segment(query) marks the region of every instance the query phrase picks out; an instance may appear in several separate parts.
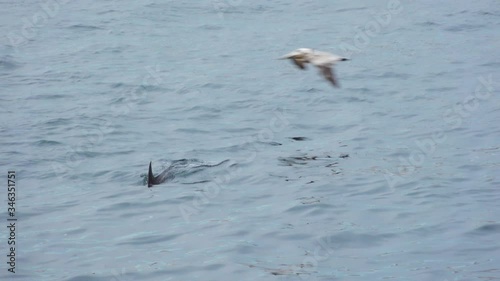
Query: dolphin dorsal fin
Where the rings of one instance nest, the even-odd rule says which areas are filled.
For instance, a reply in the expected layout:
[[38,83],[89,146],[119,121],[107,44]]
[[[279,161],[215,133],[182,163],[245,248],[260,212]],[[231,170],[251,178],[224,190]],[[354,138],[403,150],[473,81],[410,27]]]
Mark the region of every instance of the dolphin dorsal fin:
[[154,183],[155,178],[152,171],[152,164],[151,161],[149,165],[148,178],[148,187],[152,187]]

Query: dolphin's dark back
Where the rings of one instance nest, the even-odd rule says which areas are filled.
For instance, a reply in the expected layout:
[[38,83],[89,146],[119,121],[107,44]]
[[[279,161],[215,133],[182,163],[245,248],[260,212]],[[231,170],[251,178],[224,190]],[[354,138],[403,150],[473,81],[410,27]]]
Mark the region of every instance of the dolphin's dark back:
[[148,187],[152,187],[153,185],[157,185],[163,183],[168,180],[174,178],[174,175],[170,172],[171,166],[163,171],[163,172],[156,176],[154,176],[152,169],[152,164],[151,161],[149,165],[148,178]]
[[155,182],[155,178],[152,171],[152,164],[151,161],[149,165],[148,178],[148,187],[152,187]]

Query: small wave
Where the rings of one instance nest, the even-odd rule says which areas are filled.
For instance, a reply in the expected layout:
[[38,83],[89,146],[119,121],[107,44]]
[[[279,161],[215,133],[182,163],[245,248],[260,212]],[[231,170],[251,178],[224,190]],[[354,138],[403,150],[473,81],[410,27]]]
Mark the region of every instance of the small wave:
[[429,21],[424,21],[426,22],[418,23],[417,24],[417,25],[422,26],[437,26],[441,25],[435,22]]
[[410,75],[402,73],[390,72],[386,72],[381,75],[382,78],[392,78],[407,79],[411,76]]
[[500,16],[500,13],[499,12],[483,11],[478,11],[477,13],[482,16]]
[[57,126],[70,124],[73,120],[69,118],[55,118],[57,119],[52,119],[44,123],[47,125],[52,125]]
[[37,95],[28,97],[27,99],[29,100],[33,99],[34,100],[50,100],[55,99],[66,98],[67,96],[68,95],[58,94],[40,94],[42,95]]
[[319,88],[310,87],[310,88],[301,89],[300,92],[311,93],[315,93],[321,92],[325,91]]
[[474,31],[485,27],[485,25],[481,25],[465,24],[459,24],[461,25],[456,25],[451,27],[445,28],[446,31],[455,32],[470,31]]
[[425,90],[428,92],[438,92],[440,93],[445,92],[456,91],[457,89],[457,87],[439,87],[435,88],[429,88]]
[[111,13],[115,13],[119,12],[119,11],[113,9],[102,11],[101,11],[96,14],[101,15]]
[[200,87],[203,88],[216,89],[220,89],[224,87],[224,85],[223,84],[211,83],[208,83],[204,84]]
[[67,28],[79,30],[79,31],[83,31],[100,30],[98,29],[102,30],[103,28],[91,25],[75,24],[77,25],[72,25]]
[[349,8],[337,9],[336,12],[342,12],[357,11],[365,10],[368,8],[364,7],[355,7],[353,8]]
[[207,30],[219,30],[223,29],[223,27],[219,25],[215,25],[206,24],[199,26],[200,29]]
[[170,234],[168,235],[153,235],[138,237],[131,239],[130,240],[130,241],[118,243],[117,245],[141,245],[155,243],[167,241],[169,241],[178,237],[182,235],[180,234]]
[[481,64],[480,66],[492,67],[499,68],[500,68],[500,62],[489,62],[487,63]]
[[62,143],[56,141],[46,140],[38,140],[40,141],[36,141],[35,144],[37,146],[49,146],[62,145]]
[[118,82],[120,83],[113,83],[110,85],[112,89],[113,88],[121,88],[125,86],[125,85],[126,84],[122,83]]

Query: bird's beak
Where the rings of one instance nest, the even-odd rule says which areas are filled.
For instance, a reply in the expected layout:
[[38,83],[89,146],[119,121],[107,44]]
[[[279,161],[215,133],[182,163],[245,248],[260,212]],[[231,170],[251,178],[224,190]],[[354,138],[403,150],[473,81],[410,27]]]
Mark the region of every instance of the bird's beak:
[[287,59],[292,58],[298,55],[300,55],[300,53],[299,53],[295,51],[293,52],[291,52],[285,55],[278,59]]

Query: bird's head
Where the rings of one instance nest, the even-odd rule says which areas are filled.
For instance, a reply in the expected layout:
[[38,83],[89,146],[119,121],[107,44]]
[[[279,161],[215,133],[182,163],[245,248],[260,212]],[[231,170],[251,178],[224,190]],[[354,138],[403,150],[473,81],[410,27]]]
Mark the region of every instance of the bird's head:
[[278,59],[285,59],[301,57],[305,55],[307,55],[313,53],[313,50],[309,48],[299,48],[285,55]]
[[308,54],[313,53],[313,50],[309,48],[300,48],[295,51],[298,52],[302,54]]

